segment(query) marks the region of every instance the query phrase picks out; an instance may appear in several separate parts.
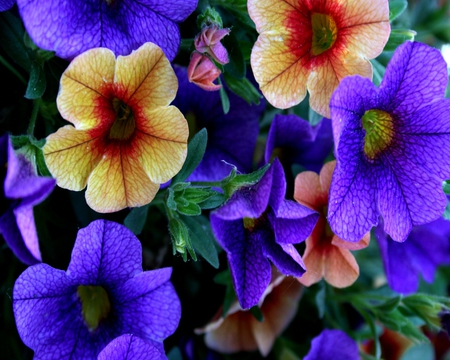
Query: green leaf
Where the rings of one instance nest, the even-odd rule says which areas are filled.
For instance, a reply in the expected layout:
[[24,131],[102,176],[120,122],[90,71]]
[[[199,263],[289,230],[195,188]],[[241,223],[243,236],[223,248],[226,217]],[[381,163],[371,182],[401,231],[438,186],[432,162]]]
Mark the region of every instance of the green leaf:
[[147,218],[149,205],[143,205],[145,206],[133,208],[124,220],[124,225],[133,232],[133,234],[137,235],[141,234],[141,233],[143,229]]
[[202,202],[198,203],[199,206],[203,209],[214,209],[222,205],[227,199],[225,195],[221,193],[217,192],[213,195],[213,196]]
[[390,0],[389,3],[389,19],[391,22],[401,15],[406,9],[408,5],[407,0]]
[[254,104],[258,105],[262,96],[259,92],[250,81],[246,78],[238,79],[226,73],[223,73],[224,79],[229,89],[234,93],[245,100],[249,105]]
[[176,210],[177,208],[177,204],[175,200],[175,193],[172,188],[169,187],[168,190],[168,194],[166,202],[167,207],[172,210]]
[[42,66],[36,61],[32,61],[31,64],[30,74],[30,78],[28,84],[25,95],[24,94],[25,98],[30,99],[37,99],[41,97],[45,91],[46,87],[46,79],[44,70]]
[[[222,86],[219,91],[220,91],[220,96],[223,110],[224,114],[227,114],[229,112],[230,108],[230,104],[228,96],[225,90],[223,85]],[[222,83],[220,78],[219,76],[218,80],[221,85]]]
[[184,215],[191,216],[197,216],[201,214],[201,210],[200,206],[194,203],[189,202],[185,201],[187,202],[185,204],[181,204],[177,200],[177,211],[182,214]]
[[182,220],[176,217],[169,218],[169,231],[172,239],[173,251],[174,256],[178,251],[182,256],[184,261],[187,261],[187,253],[189,253],[194,261],[198,260],[192,246],[191,242],[188,229]]
[[229,73],[228,74],[237,79],[241,79],[245,78],[246,72],[245,60],[242,52],[241,47],[234,33],[230,32],[230,34],[223,38],[221,41],[227,50],[229,57],[229,62],[224,66],[225,74]]
[[182,218],[189,231],[191,241],[192,245],[195,250],[199,254],[215,268],[217,269],[219,266],[219,261],[216,247],[214,246],[215,240],[211,228],[209,221],[205,217],[201,216],[195,217],[191,217],[183,216]]
[[13,136],[14,135],[10,136],[13,148],[16,149],[23,147],[30,143],[30,139],[28,135],[21,135]]
[[255,318],[257,320],[260,322],[262,322],[264,321],[264,317],[262,312],[258,305],[256,305],[250,308],[251,315],[252,314]]
[[223,23],[222,19],[220,15],[215,9],[208,6],[204,11],[202,14],[198,15],[196,22],[198,27],[203,30],[203,28],[211,25],[215,25],[221,28],[223,27]]
[[319,289],[315,297],[316,305],[318,310],[319,318],[323,318],[325,314],[325,310],[326,304],[325,305],[326,293],[326,288],[323,282],[323,281],[319,283]]
[[402,299],[401,295],[398,296],[388,300],[385,302],[380,304],[373,307],[374,311],[378,311],[389,314],[390,313],[397,309]]
[[192,202],[197,204],[205,201],[215,195],[217,192],[212,190],[209,188],[199,188],[189,187],[184,191],[183,196],[187,201]]
[[8,55],[21,67],[28,72],[31,67],[31,62],[28,51],[23,41],[25,32],[20,20],[9,12],[2,12],[0,15],[0,44]]
[[270,164],[266,164],[265,166],[249,174],[236,174],[236,167],[233,168],[228,177],[224,179],[225,184],[222,187],[226,196],[230,198],[235,191],[243,187],[255,185],[257,183],[258,183],[265,173],[270,166]]
[[375,59],[370,60],[371,64],[372,62],[373,74],[373,83],[377,86],[379,86],[384,76],[386,68],[379,62]]
[[391,32],[389,39],[383,51],[395,51],[397,47],[407,41],[414,41],[415,35],[417,34],[415,31],[406,29],[392,29]]
[[314,111],[310,106],[309,108],[309,115],[308,120],[309,118],[309,123],[313,126],[317,125],[323,118],[324,117]]
[[381,347],[377,330],[375,323],[375,321],[371,314],[362,309],[357,308],[357,309],[360,313],[368,325],[370,329],[372,334],[372,338],[374,342],[375,348],[375,355],[376,359],[380,359],[381,355]]
[[52,177],[52,175],[48,169],[46,164],[42,149],[36,147],[36,161],[37,169],[40,175],[43,176]]
[[188,145],[188,152],[186,160],[182,168],[178,174],[173,178],[171,188],[178,183],[185,181],[190,174],[194,171],[203,158],[207,143],[207,132],[205,128],[203,128],[191,140]]

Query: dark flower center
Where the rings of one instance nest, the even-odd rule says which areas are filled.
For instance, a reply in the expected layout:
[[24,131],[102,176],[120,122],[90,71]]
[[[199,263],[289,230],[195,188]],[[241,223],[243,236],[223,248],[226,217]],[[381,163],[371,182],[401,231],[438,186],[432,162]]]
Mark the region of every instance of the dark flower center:
[[331,16],[317,13],[313,13],[311,17],[312,31],[313,33],[312,46],[311,50],[313,55],[316,56],[321,54],[331,48],[334,44],[336,40],[337,36],[337,28],[336,24],[334,20]]
[[366,132],[364,140],[364,152],[369,159],[373,160],[392,143],[394,133],[393,126],[393,120],[390,114],[381,110],[373,109],[365,112],[365,113],[362,119],[362,125]]
[[109,137],[110,139],[121,140],[128,140],[133,134],[135,130],[135,120],[134,115],[130,107],[120,100],[115,97],[112,102],[113,107],[116,114],[116,118],[110,130]]
[[111,309],[111,306],[108,295],[106,291],[103,287],[99,286],[88,286],[80,285],[77,289],[77,294],[81,301],[82,305],[82,312],[84,320],[87,326],[91,332],[96,330],[103,319],[106,319]]

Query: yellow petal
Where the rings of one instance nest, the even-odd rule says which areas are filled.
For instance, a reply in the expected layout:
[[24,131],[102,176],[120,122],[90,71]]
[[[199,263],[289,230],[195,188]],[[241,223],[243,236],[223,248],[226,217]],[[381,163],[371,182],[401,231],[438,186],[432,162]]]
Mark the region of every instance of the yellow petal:
[[95,134],[91,131],[84,131],[76,130],[72,125],[68,125],[61,128],[55,133],[48,136],[46,144],[43,149],[46,164],[53,177],[56,178],[58,186],[71,190],[79,191],[85,188],[89,175],[101,159],[104,146],[101,139],[101,134]]
[[90,129],[98,125],[102,120],[103,115],[114,120],[114,113],[110,103],[111,92],[113,91],[113,87],[115,63],[115,58],[114,54],[111,50],[103,48],[97,48],[85,52],[75,58],[70,64],[61,77],[59,94],[57,98],[57,105],[62,117],[72,123],[79,130]]
[[148,204],[155,196],[159,188],[159,184],[151,182],[139,162],[132,148],[128,148],[117,144],[110,144],[106,150],[101,160],[92,173],[88,181],[88,188],[86,192],[86,201],[91,208],[98,212],[104,213],[118,211],[126,207],[138,207]]
[[127,56],[119,56],[117,60],[115,81],[118,95],[126,104],[133,107],[133,111],[135,111],[135,107],[151,109],[156,107],[169,105],[175,97],[178,87],[178,80],[168,60],[161,49],[156,45],[152,43],[146,43],[137,50]]
[[295,12],[305,13],[306,8],[307,7],[295,0],[248,0],[247,5],[249,14],[254,23],[255,23],[257,32],[261,33],[265,31],[271,31],[275,28],[285,27],[285,21],[288,14]]

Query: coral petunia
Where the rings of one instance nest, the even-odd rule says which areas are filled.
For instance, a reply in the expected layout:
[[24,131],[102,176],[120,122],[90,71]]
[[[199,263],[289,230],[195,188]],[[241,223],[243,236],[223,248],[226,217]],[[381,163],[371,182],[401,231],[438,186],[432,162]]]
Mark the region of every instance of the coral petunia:
[[330,117],[329,102],[333,92],[344,77],[358,73],[367,78],[372,78],[372,68],[368,59],[373,59],[381,53],[388,39],[390,31],[388,0],[344,0],[340,1],[310,0],[248,0],[249,13],[260,35],[252,50],[251,63],[253,71],[263,93],[271,104],[279,108],[287,108],[297,104],[305,98],[307,89],[310,94],[310,107],[323,116]]
[[67,125],[48,137],[43,151],[47,165],[60,187],[78,191],[87,186],[86,199],[90,207],[99,212],[112,212],[125,208],[145,205],[153,199],[161,183],[166,182],[179,171],[186,157],[188,132],[187,121],[175,106],[168,106],[175,96],[178,85],[176,76],[169,62],[160,48],[148,42],[129,56],[115,58],[114,54],[108,49],[100,48],[88,51],[74,59],[62,76],[57,103],[61,115],[75,126]]
[[448,80],[447,66],[440,52],[424,44],[416,42],[407,42],[397,48],[389,64],[379,88],[367,79],[356,76],[345,78],[333,95],[330,105],[332,117],[337,164],[331,184],[328,216],[331,227],[336,234],[348,241],[357,241],[378,222],[380,214],[384,222],[384,229],[395,241],[404,241],[413,227],[434,221],[443,214],[447,200],[442,188],[442,180],[450,178],[450,159],[442,149],[450,148],[450,100],[444,98]]
[[319,281],[323,278],[330,284],[335,287],[341,288],[349,286],[355,282],[359,275],[359,267],[355,259],[349,250],[358,250],[367,246],[370,239],[370,233],[366,233],[360,241],[355,243],[346,242],[333,233],[330,228],[326,219],[326,213],[328,206],[328,195],[333,171],[335,167],[335,160],[324,165],[320,173],[320,178],[316,173],[308,171],[298,174],[295,181],[295,189],[294,198],[300,203],[316,210],[321,215],[312,233],[306,240],[306,249],[303,258],[306,269],[306,273],[298,280],[303,284],[309,286]]

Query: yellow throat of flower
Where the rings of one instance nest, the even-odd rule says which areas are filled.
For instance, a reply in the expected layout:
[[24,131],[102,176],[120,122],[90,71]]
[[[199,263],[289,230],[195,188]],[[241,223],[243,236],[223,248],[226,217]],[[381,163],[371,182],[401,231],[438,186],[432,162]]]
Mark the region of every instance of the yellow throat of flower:
[[362,125],[366,132],[364,140],[364,152],[367,157],[372,160],[376,159],[378,155],[384,151],[392,142],[394,133],[392,116],[385,111],[374,109],[365,112],[362,119]]
[[100,322],[104,319],[106,319],[111,309],[111,306],[108,295],[106,291],[103,287],[99,286],[88,286],[80,285],[77,289],[77,294],[81,301],[82,305],[82,312],[84,320],[90,331],[95,331],[98,327]]
[[336,40],[337,36],[337,28],[336,24],[334,20],[331,16],[317,13],[313,13],[311,17],[312,31],[313,33],[312,46],[311,50],[313,55],[316,56],[321,54],[331,48],[334,44]]
[[133,134],[135,130],[135,120],[134,115],[130,107],[120,100],[115,97],[112,102],[113,107],[116,114],[116,118],[110,130],[109,135],[109,139],[122,140],[128,140]]

